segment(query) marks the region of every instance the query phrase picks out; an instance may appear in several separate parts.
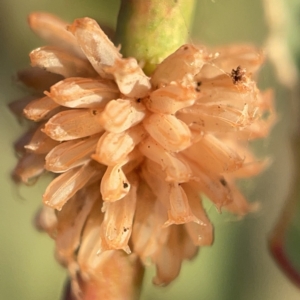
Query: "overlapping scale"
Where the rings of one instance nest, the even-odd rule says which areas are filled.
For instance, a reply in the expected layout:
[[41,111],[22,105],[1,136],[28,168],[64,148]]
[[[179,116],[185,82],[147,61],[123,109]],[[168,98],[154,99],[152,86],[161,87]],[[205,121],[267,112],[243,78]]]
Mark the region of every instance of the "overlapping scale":
[[145,128],[154,140],[156,140],[162,147],[171,152],[177,152],[181,151],[190,146],[191,134],[188,126],[183,122],[177,119],[175,115],[159,114],[152,114],[144,120],[143,124]]
[[76,19],[73,23],[68,29],[75,37],[76,41],[91,64],[101,77],[106,78],[112,76],[105,72],[104,68],[107,67],[113,66],[117,59],[121,58],[121,55],[118,50],[108,38],[99,26],[95,20],[88,18],[84,18],[80,19]]
[[52,117],[46,124],[43,130],[46,134],[56,141],[60,141],[71,140],[89,136],[98,133],[103,132],[104,128],[99,124],[97,115],[99,111],[90,109],[75,109],[61,112]]
[[87,138],[73,140],[64,142],[60,144],[55,147],[46,155],[45,162],[45,168],[50,171],[56,173],[66,172],[70,169],[81,165],[90,160],[93,153],[98,140],[99,140],[99,136],[97,134]]
[[120,133],[116,133],[106,132],[102,135],[97,144],[96,150],[92,157],[99,162],[109,166],[115,165],[125,160],[127,156],[135,147],[146,135],[145,131],[143,127],[138,125]]
[[103,112],[101,112],[97,118],[99,124],[103,126],[103,128],[109,132],[118,133],[122,132],[136,125],[141,122],[144,118],[146,114],[146,110],[143,104],[136,101],[137,100],[121,99],[111,100],[106,106]]
[[31,65],[34,67],[39,67],[44,69],[49,72],[61,75],[65,77],[74,77],[78,76],[85,77],[93,77],[97,76],[97,74],[88,61],[80,58],[67,52],[57,47],[49,46],[43,46],[45,47],[38,48],[34,50],[30,53]]
[[95,79],[89,78],[71,77],[73,78],[68,78],[61,81],[52,86],[49,93],[46,94],[58,104],[64,106],[72,108],[104,108],[107,103],[112,99],[118,97],[119,93],[118,89],[114,82],[107,80],[99,78]]
[[196,95],[194,87],[189,86],[189,87],[184,86],[173,81],[172,84],[164,86],[152,92],[149,97],[146,98],[144,102],[147,108],[151,111],[155,113],[171,114],[175,114],[179,110],[186,107],[193,105],[196,99]]

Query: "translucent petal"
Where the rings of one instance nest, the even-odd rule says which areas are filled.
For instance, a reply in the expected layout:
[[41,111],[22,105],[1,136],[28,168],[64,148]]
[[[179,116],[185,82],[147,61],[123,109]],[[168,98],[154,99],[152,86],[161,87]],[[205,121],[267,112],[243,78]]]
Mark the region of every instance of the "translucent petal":
[[142,163],[144,159],[144,157],[141,153],[137,148],[134,148],[134,150],[130,152],[124,161],[124,163],[123,170],[125,174],[129,173],[134,170],[138,168]]
[[118,97],[119,93],[116,85],[111,81],[103,79],[80,78],[77,77],[73,78],[68,78],[59,82],[51,87],[50,93],[47,95],[52,98],[55,102],[63,106],[74,108],[102,108],[112,99]]
[[254,176],[256,176],[265,170],[271,165],[273,159],[267,158],[263,160],[258,160],[254,161],[244,162],[241,168],[236,171],[232,173],[232,175],[238,178],[248,178]]
[[86,139],[70,141],[64,142],[57,146],[51,151],[47,154],[45,161],[45,168],[50,171],[56,173],[65,172],[70,169],[78,166],[83,164],[89,160],[92,154],[95,150],[96,145],[100,135],[96,135],[90,137]]
[[88,60],[82,59],[63,50],[59,48],[51,46],[46,46],[44,47],[38,48],[32,51],[30,54],[31,65],[34,67],[38,67],[43,69],[49,72],[61,75],[65,77],[74,77],[78,76],[85,77],[94,77],[98,75],[90,64]]
[[126,59],[119,59],[115,61],[114,67],[105,68],[106,72],[113,75],[121,93],[128,97],[141,98],[146,96],[149,91],[151,87],[150,81],[148,77],[144,73],[134,58],[128,58]]
[[202,246],[207,245],[211,245],[213,241],[213,227],[206,215],[201,203],[200,192],[199,190],[198,194],[188,183],[182,185],[184,189],[188,199],[193,214],[197,217],[200,222],[199,223],[193,222],[185,223],[185,227],[191,239],[195,245]]
[[36,128],[30,128],[26,133],[21,136],[20,136],[18,140],[14,142],[14,148],[17,154],[22,154],[27,153],[27,150],[25,149],[25,145],[29,144],[29,143],[33,136],[36,130]]
[[116,201],[121,199],[129,192],[130,188],[130,184],[127,179],[125,174],[129,173],[136,169],[141,163],[143,161],[143,157],[140,152],[135,148],[126,158],[125,160],[118,164],[114,166],[109,166],[106,171],[101,181],[100,189],[102,196],[103,200],[109,201],[111,202]]
[[48,121],[45,126],[44,132],[53,139],[58,141],[71,140],[88,136],[101,132],[105,129],[97,122],[97,115],[99,114],[97,110],[83,109],[74,109],[61,112],[57,114]]
[[112,166],[116,164],[121,163],[126,157],[134,148],[145,136],[145,132],[142,126],[138,125],[131,128],[126,131],[119,133],[115,133],[105,132],[101,137],[98,142],[95,154],[92,157],[96,160],[106,165]]
[[114,166],[108,166],[106,171],[101,181],[101,184],[100,189],[103,200],[113,202],[121,199],[125,196],[126,196],[130,189],[130,184],[123,171],[122,168],[123,162],[122,164],[118,164]]
[[170,184],[169,197],[169,203],[167,203],[168,207],[168,215],[169,219],[168,220],[164,225],[164,227],[171,226],[169,225],[176,224],[182,224],[192,222],[199,224],[200,220],[194,215],[190,207],[188,199],[186,194],[184,190],[180,185],[181,184],[174,183]]
[[[251,110],[257,106],[259,92],[254,82],[248,78],[247,84],[237,85],[233,83],[231,77],[223,74],[215,78],[209,79],[197,79],[198,89],[199,90],[197,100],[198,105],[218,106],[230,109],[231,108],[235,108],[240,111],[242,111],[246,103]],[[215,112],[219,112],[216,109]]]
[[41,231],[45,231],[46,232],[53,238],[55,238],[56,234],[57,222],[57,217],[54,209],[50,207],[43,205],[39,210],[35,217],[34,223],[36,228]]
[[143,120],[146,114],[146,110],[143,104],[134,100],[118,99],[117,100],[113,100],[108,103],[105,108],[103,112],[98,115],[98,121],[107,131],[115,133],[119,133],[124,131],[137,124]]
[[81,50],[77,43],[76,39],[74,37],[71,33],[67,31],[68,24],[55,16],[47,13],[39,12],[34,12],[29,15],[28,20],[30,28],[39,36],[50,44],[54,45],[58,45],[64,49],[68,52],[72,52],[78,56],[84,58],[84,55]]
[[62,174],[53,180],[48,186],[43,196],[44,205],[45,204],[58,210],[61,210],[65,203],[79,190],[87,184],[90,179],[96,180],[97,178],[100,179],[103,174],[103,170],[100,165],[96,166],[92,163],[88,163],[79,168],[74,168]]
[[37,122],[48,118],[57,112],[57,110],[60,106],[50,98],[46,96],[47,97],[39,98],[30,102],[24,109],[24,114],[27,118]]
[[163,84],[167,84],[173,81],[182,81],[186,77],[190,76],[192,77],[200,71],[204,63],[205,63],[207,54],[203,49],[198,49],[190,44],[181,46],[177,51],[167,57],[163,62],[158,65],[151,77],[152,86],[156,88]]
[[154,140],[150,136],[148,138],[141,142],[139,146],[139,150],[147,157],[161,166],[162,170],[164,170],[166,174],[165,180],[171,182],[184,182],[189,181],[192,174],[191,170],[189,167],[189,165],[182,161],[173,153],[167,151]]
[[45,154],[49,152],[53,148],[59,144],[59,142],[53,140],[43,132],[40,130],[44,127],[44,123],[43,125],[39,126],[36,130],[30,141],[25,147],[28,151],[33,152],[37,154]]
[[50,73],[38,67],[30,67],[17,72],[17,79],[25,85],[30,88],[42,93],[46,90],[49,90],[50,87],[57,82],[63,79],[63,76],[62,76],[58,74]]
[[183,122],[177,119],[174,115],[158,114],[152,114],[144,120],[143,124],[150,135],[163,147],[168,151],[175,152],[182,151],[190,145],[191,134],[189,129],[187,125]]
[[64,261],[65,263],[72,262],[75,257],[75,252],[80,244],[81,234],[88,215],[92,208],[94,203],[99,197],[97,185],[95,184],[79,192],[72,197],[64,206],[62,210],[57,213],[57,234],[55,239],[56,245],[56,255],[60,261]]
[[81,269],[82,274],[84,275],[88,274],[88,277],[96,273],[98,264],[100,264],[101,260],[100,250],[102,242],[100,235],[101,225],[105,214],[101,211],[102,201],[99,200],[95,202],[93,207],[87,219],[83,232],[82,237],[82,241],[78,253],[77,260],[79,265]]
[[[177,118],[182,121],[188,125],[198,125],[200,130],[201,129],[206,132],[219,134],[222,133],[230,133],[239,134],[238,137],[242,134],[246,136],[243,138],[247,139],[250,137],[250,133],[244,134],[245,128],[245,125],[241,123],[237,123],[239,115],[235,114],[233,115],[227,113],[227,117],[230,117],[230,119],[217,115],[213,115],[208,111],[203,110],[198,108],[188,107],[181,110],[176,114]],[[235,120],[229,120],[233,118]]]
[[131,252],[128,245],[128,242],[131,235],[134,215],[135,214],[137,186],[137,176],[132,174],[128,176],[131,185],[130,191],[122,200],[114,202],[104,203],[105,215],[104,220],[101,226],[102,230],[101,236],[103,240],[102,247],[101,251],[113,249],[121,249],[129,254]]
[[[195,245],[188,234],[186,229],[187,227],[187,225],[183,225],[185,226],[181,229],[185,229],[182,235],[183,242],[182,240],[181,245],[181,255],[182,259],[186,259],[190,260],[194,258],[197,254],[199,252],[199,248],[198,245]],[[197,225],[196,223],[186,223],[188,224],[192,224]]]
[[13,177],[17,180],[20,180],[25,183],[28,184],[36,177],[40,175],[44,172],[44,168],[45,156],[44,154],[26,153],[19,161],[13,173]]
[[142,171],[143,177],[151,188],[153,192],[157,197],[157,199],[161,201],[167,210],[168,212],[168,219],[166,223],[165,221],[164,227],[167,227],[173,224],[183,224],[189,222],[195,222],[199,224],[201,222],[193,213],[189,205],[188,199],[183,188],[177,183],[169,183],[164,180],[164,175],[157,164],[151,162],[148,160],[144,163]]
[[150,97],[145,99],[144,102],[147,108],[151,111],[155,113],[174,114],[182,108],[187,107],[193,105],[196,99],[196,94],[193,87],[185,87],[174,82],[170,85],[164,86],[154,91],[150,95]]
[[167,212],[165,208],[160,201],[156,201],[156,197],[146,183],[142,181],[139,186],[138,193],[138,198],[132,234],[132,241],[135,253],[137,253],[142,260],[145,265],[148,259],[158,251],[158,249],[164,245],[167,239],[168,235],[168,230],[162,228],[164,223],[167,218]]
[[166,206],[164,207],[168,208],[169,198],[170,187],[171,183],[165,181],[164,178],[165,175],[158,164],[153,162],[150,160],[146,159],[141,168],[141,175],[142,177],[150,188],[152,192],[156,197],[157,199],[161,199],[161,202]]
[[156,275],[153,279],[153,284],[161,286],[165,286],[168,284],[178,276],[181,268],[182,257],[181,256],[182,240],[180,236],[180,231],[174,226],[170,226],[172,227],[168,227],[169,231],[170,231],[168,240],[164,246],[160,248],[160,251],[154,255],[152,259],[156,267]]
[[219,210],[225,205],[229,204],[232,200],[232,196],[229,184],[226,181],[222,175],[214,173],[207,169],[200,167],[196,162],[192,160],[187,160],[189,161],[189,165],[192,170],[194,178],[190,182],[191,186],[196,190],[201,190],[202,193],[206,194],[207,197],[214,203],[218,210]]
[[241,66],[246,69],[248,73],[252,74],[258,70],[264,60],[264,56],[263,52],[259,50],[255,47],[251,45],[245,45],[237,44],[228,46],[220,47],[210,50],[217,54],[210,64],[205,65],[201,72],[206,77],[210,77],[210,78],[226,73],[230,73],[232,69],[238,67],[236,66]]
[[22,117],[24,108],[32,101],[36,99],[36,97],[32,96],[25,96],[8,104],[9,108],[12,113],[18,117]]
[[227,181],[230,186],[233,201],[224,206],[224,208],[232,213],[242,216],[246,215],[247,213],[257,211],[259,208],[259,203],[248,203],[246,199],[243,195],[237,188],[234,183],[232,179],[228,178],[227,177]]
[[205,134],[198,142],[190,147],[184,151],[184,155],[196,161],[200,165],[214,172],[219,173],[224,173],[231,172],[237,170],[242,167],[245,158],[241,158],[236,151],[226,145],[226,143],[221,141],[221,140],[210,134]]
[[81,19],[76,19],[73,23],[69,28],[70,32],[74,35],[76,39],[78,44],[96,71],[104,78],[112,76],[104,71],[105,67],[114,65],[116,59],[122,58],[118,50],[108,38],[99,26],[96,21],[89,18],[83,18]]

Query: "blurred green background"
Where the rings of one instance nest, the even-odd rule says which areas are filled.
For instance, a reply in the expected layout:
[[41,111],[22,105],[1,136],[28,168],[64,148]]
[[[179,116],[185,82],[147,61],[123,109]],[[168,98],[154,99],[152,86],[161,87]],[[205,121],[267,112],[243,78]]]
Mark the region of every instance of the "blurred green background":
[[[41,44],[27,26],[27,15],[32,11],[49,11],[69,21],[79,17],[88,16],[114,27],[118,11],[119,1],[91,0],[0,0],[0,115],[0,144],[1,154],[0,205],[2,213],[0,220],[0,300],[59,300],[66,272],[58,266],[53,256],[53,242],[49,237],[34,230],[32,221],[35,213],[41,202],[41,196],[47,183],[47,179],[40,180],[38,185],[28,187],[15,185],[10,178],[10,174],[16,163],[16,159],[12,145],[24,130],[25,123],[21,123],[8,111],[7,104],[25,94],[14,83],[13,78],[17,70],[29,64],[28,52]],[[300,291],[288,281],[272,260],[267,249],[267,238],[283,205],[291,176],[291,161],[289,145],[290,119],[291,108],[288,91],[276,83],[271,65],[267,63],[263,68],[260,77],[260,87],[273,86],[276,94],[276,104],[279,115],[279,121],[275,127],[270,138],[256,146],[260,153],[270,153],[274,163],[264,174],[244,184],[243,188],[251,201],[260,201],[262,208],[258,213],[253,214],[238,222],[232,217],[224,214],[220,216],[211,205],[208,206],[209,214],[215,225],[215,244],[211,247],[201,249],[197,258],[193,262],[184,262],[179,278],[167,288],[153,287],[151,281],[154,271],[152,267],[147,270],[141,300],[182,300],[229,300],[233,299],[250,300],[254,299],[293,300],[300,299]],[[213,45],[235,42],[250,42],[263,47],[267,34],[267,27],[265,23],[261,0],[198,0],[193,29],[189,33],[191,43],[201,42]]]

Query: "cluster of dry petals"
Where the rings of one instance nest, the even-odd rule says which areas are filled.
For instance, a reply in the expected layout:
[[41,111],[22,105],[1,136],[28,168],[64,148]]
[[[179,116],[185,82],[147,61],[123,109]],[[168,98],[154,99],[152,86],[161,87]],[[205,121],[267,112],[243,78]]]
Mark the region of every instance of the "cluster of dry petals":
[[248,144],[250,140],[267,136],[275,118],[270,91],[260,92],[252,78],[262,63],[263,55],[252,46],[238,45],[209,50],[189,44],[184,45],[160,63],[150,77],[146,76],[135,58],[124,58],[95,21],[89,18],[77,19],[71,26],[49,14],[34,13],[29,18],[30,25],[34,32],[46,40],[50,45],[39,48],[30,53],[32,68],[19,73],[20,81],[35,90],[36,97],[23,99],[11,105],[15,112],[22,110],[26,117],[38,124],[17,142],[16,148],[22,155],[14,172],[14,176],[27,184],[45,172],[56,174],[43,195],[44,204],[37,218],[38,226],[48,232],[55,241],[57,259],[68,268],[76,287],[77,274],[85,280],[97,280],[108,257],[121,250],[138,255],[144,264],[151,262],[156,265],[157,273],[153,283],[161,285],[170,283],[179,273],[182,261],[194,257],[199,246],[210,245],[213,240],[213,228],[207,217],[202,205],[202,195],[206,195],[220,211],[222,208],[242,216],[252,209],[235,185],[235,179],[255,176],[265,167],[265,161],[258,161],[249,150]]

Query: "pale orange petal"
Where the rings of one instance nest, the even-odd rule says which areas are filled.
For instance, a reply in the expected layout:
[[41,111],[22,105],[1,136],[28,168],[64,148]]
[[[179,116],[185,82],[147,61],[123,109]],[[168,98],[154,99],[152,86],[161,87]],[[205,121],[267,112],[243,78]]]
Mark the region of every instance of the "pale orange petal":
[[134,148],[145,136],[145,132],[142,126],[137,125],[131,128],[126,131],[119,133],[115,133],[105,132],[101,137],[98,142],[95,154],[91,156],[94,159],[103,164],[112,166],[122,162],[126,157]]
[[43,131],[49,136],[53,139],[59,141],[71,140],[84,137],[98,133],[102,132],[104,130],[102,126],[97,121],[97,117],[98,111],[90,109],[72,109],[74,110],[69,110],[58,113],[47,122]]
[[242,167],[244,161],[244,157],[240,157],[236,151],[227,146],[225,142],[223,142],[219,139],[210,134],[205,134],[198,142],[187,149],[183,152],[186,156],[196,161],[200,165],[211,170],[212,171],[218,173],[224,173],[231,172],[237,170]]
[[147,264],[147,259],[148,259],[157,252],[160,247],[165,244],[168,236],[168,230],[163,228],[162,227],[167,218],[167,211],[160,201],[155,200],[156,196],[154,195],[152,190],[148,186],[145,182],[141,182],[138,191],[138,197],[137,206],[133,228],[132,237],[132,241],[134,249],[134,252],[138,254],[142,259],[144,264]]
[[65,203],[79,190],[87,184],[90,179],[96,180],[101,178],[103,174],[103,169],[99,166],[96,167],[93,163],[87,163],[81,167],[75,168],[68,171],[62,174],[53,180],[48,186],[43,196],[43,200],[45,204],[49,206],[58,210],[61,210]]
[[26,106],[34,100],[37,98],[34,96],[26,96],[14,101],[8,104],[9,108],[13,114],[14,114],[18,117],[23,117],[23,111]]
[[25,150],[25,145],[29,144],[29,143],[33,136],[35,132],[37,127],[32,127],[34,128],[31,128],[17,140],[14,143],[14,148],[17,154],[22,154],[27,153],[26,148]]
[[257,71],[259,67],[260,67],[264,60],[264,56],[263,52],[259,50],[255,47],[251,45],[245,45],[238,44],[234,45],[219,47],[212,50],[217,54],[214,60],[212,60],[211,65],[207,64],[202,71],[203,75],[207,77],[212,77],[220,75],[218,74],[230,73],[232,69],[238,67],[236,66],[241,66],[247,70],[251,74]]
[[56,234],[57,222],[57,217],[54,209],[50,207],[43,205],[39,210],[36,215],[34,221],[35,226],[38,230],[42,231],[46,231],[50,236],[50,237],[55,238]]
[[122,132],[139,123],[143,120],[146,114],[146,110],[143,104],[138,102],[134,100],[120,99],[115,100],[111,100],[106,106],[103,112],[99,114],[98,118],[98,122],[109,132],[118,133]]
[[237,188],[230,178],[227,179],[231,192],[233,201],[225,205],[224,208],[230,212],[240,216],[241,217],[247,214],[247,213],[257,211],[259,208],[259,203],[255,202],[256,203],[248,203],[246,199],[243,195]]
[[207,169],[204,169],[198,165],[195,161],[190,160],[190,167],[193,173],[193,180],[190,181],[191,186],[196,190],[201,190],[201,192],[205,194],[216,206],[219,211],[225,205],[229,204],[232,200],[232,196],[230,188],[228,184],[222,175],[214,173]]
[[131,186],[130,190],[124,198],[119,201],[113,202],[107,202],[103,204],[103,210],[105,211],[105,215],[104,220],[101,226],[102,230],[101,234],[103,242],[101,251],[113,249],[120,249],[124,250],[127,254],[131,253],[130,249],[128,245],[129,239],[131,235],[137,197],[136,197],[138,181],[137,176],[133,174],[129,174],[128,178],[130,182]]
[[111,77],[111,75],[108,75],[104,70],[105,67],[114,65],[116,59],[121,58],[121,55],[117,49],[94,20],[89,18],[83,18],[81,19],[76,19],[73,23],[69,28],[69,31],[74,35],[76,39],[78,44],[94,68],[103,78],[107,77]]
[[28,184],[35,178],[42,174],[44,171],[45,154],[26,153],[19,161],[13,173],[13,177],[18,180],[20,180],[25,183]]
[[117,59],[114,64],[113,67],[109,67],[105,68],[105,71],[110,74],[112,74],[122,94],[128,97],[132,97],[137,98],[145,97],[148,93],[151,87],[150,80],[144,73],[134,58],[128,58],[126,59]]
[[177,119],[175,115],[159,114],[152,114],[144,120],[143,124],[145,128],[151,136],[154,139],[164,148],[169,151],[173,152],[177,152],[181,151],[190,146],[191,134],[189,129],[187,125],[183,122]]
[[64,206],[62,210],[57,213],[57,232],[55,242],[56,240],[56,255],[61,262],[67,263],[71,263],[75,258],[75,252],[80,244],[80,240],[83,228],[86,221],[87,217],[91,210],[95,201],[99,199],[98,189],[96,184],[85,189],[79,192],[72,197]]
[[17,79],[25,85],[30,88],[34,89],[34,90],[42,93],[46,90],[47,90],[54,84],[59,81],[63,79],[63,76],[62,76],[58,74],[50,73],[38,67],[29,67],[31,68],[24,69],[18,72],[17,75]]
[[131,187],[129,182],[125,174],[122,169],[124,162],[123,163],[112,166],[108,166],[104,175],[101,181],[101,184],[100,189],[103,200],[113,202],[121,199],[127,195],[130,190]]
[[105,214],[101,210],[102,202],[99,198],[95,203],[87,219],[86,224],[84,228],[82,236],[82,241],[78,253],[77,260],[80,267],[81,273],[88,278],[92,275],[96,275],[98,266],[101,262],[102,256],[101,258],[100,251],[102,240],[100,234],[101,229],[101,225]]
[[152,92],[149,97],[144,100],[145,104],[147,108],[151,111],[155,113],[174,114],[179,110],[186,107],[193,105],[196,99],[196,94],[194,88],[190,86],[186,87],[175,82],[172,82],[170,85],[164,86]]
[[190,207],[188,199],[184,189],[182,188],[180,184],[174,183],[170,185],[169,196],[169,200],[167,204],[168,210],[168,214],[169,220],[164,224],[164,228],[174,224],[183,224],[191,222],[196,222],[194,223],[200,224],[201,222],[194,214]]
[[156,267],[156,275],[153,279],[153,284],[161,286],[165,286],[167,285],[178,276],[181,268],[182,257],[181,256],[181,245],[182,241],[179,235],[181,232],[177,230],[177,228],[173,226],[168,227],[169,232],[169,236],[167,241],[163,248],[162,246],[157,254],[156,253],[152,259]]
[[53,45],[58,45],[66,50],[71,52],[75,54],[80,57],[84,57],[84,56],[74,37],[71,33],[67,31],[68,24],[57,17],[51,14],[40,12],[34,12],[29,15],[28,20],[30,27],[36,34],[49,43]]
[[53,140],[43,132],[41,130],[44,126],[44,124],[43,124],[37,128],[35,132],[30,141],[25,147],[29,152],[33,152],[37,154],[46,154],[56,146],[60,143],[58,142]]
[[59,109],[60,108],[59,104],[55,103],[52,99],[47,96],[45,97],[36,99],[29,103],[24,109],[24,114],[27,118],[37,122],[42,120],[47,119],[56,113]]
[[192,175],[192,172],[188,164],[182,161],[178,158],[176,154],[167,151],[154,140],[150,136],[140,143],[139,148],[142,154],[143,154],[152,161],[160,165],[162,170],[164,170],[166,174],[165,180],[171,182],[184,182],[189,181]]
[[190,44],[181,46],[177,51],[170,55],[161,63],[157,67],[153,73],[151,77],[151,81],[152,85],[156,88],[163,84],[167,84],[173,81],[181,81],[190,76],[192,77],[200,71],[202,67],[206,60],[206,51],[202,49],[198,49]]
[[32,51],[30,54],[31,65],[34,67],[38,67],[43,69],[49,72],[61,75],[65,77],[74,77],[78,76],[85,77],[93,77],[97,76],[97,74],[88,61],[80,58],[65,51],[57,47],[49,46],[38,48]]
[[182,185],[188,198],[189,203],[192,211],[199,221],[199,223],[194,222],[190,222],[185,225],[186,230],[194,244],[195,245],[202,246],[207,245],[211,245],[213,241],[213,227],[205,213],[204,209],[201,204],[200,191],[197,193],[188,183]]
[[50,92],[51,93],[47,93],[55,102],[63,106],[74,108],[104,108],[107,103],[118,96],[119,92],[116,85],[112,81],[103,79],[99,79],[83,78],[75,77],[73,78],[68,78],[59,82],[51,87]]
[[65,172],[70,169],[78,166],[83,164],[89,160],[92,154],[95,150],[96,145],[100,135],[96,135],[85,139],[68,141],[60,144],[61,145],[56,146],[53,150],[48,153],[45,159],[45,167],[46,169],[55,173]]

